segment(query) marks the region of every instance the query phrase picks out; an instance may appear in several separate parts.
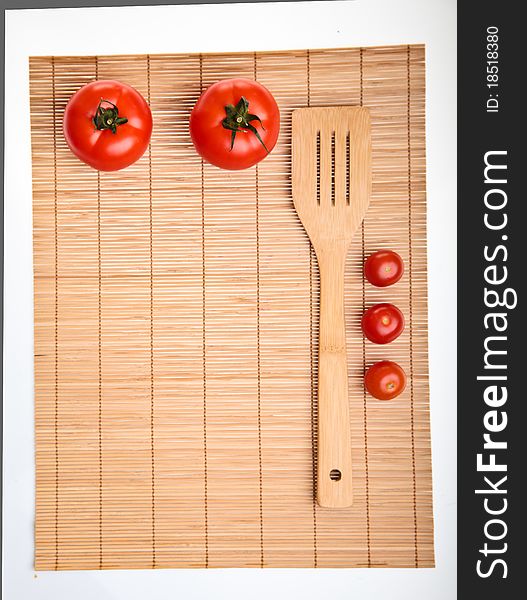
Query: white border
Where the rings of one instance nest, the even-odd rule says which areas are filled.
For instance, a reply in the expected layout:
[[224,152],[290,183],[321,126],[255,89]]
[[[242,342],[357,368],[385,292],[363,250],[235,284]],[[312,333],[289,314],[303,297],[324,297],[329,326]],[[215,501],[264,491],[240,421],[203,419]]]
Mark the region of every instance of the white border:
[[[391,600],[421,598],[444,600],[455,599],[456,403],[456,320],[456,4],[454,0],[361,0],[350,1],[232,5],[215,5],[69,9],[22,10],[6,11],[6,113],[17,116],[6,121],[5,188],[5,254],[4,415],[5,419],[4,490],[4,588],[6,600],[119,599],[213,598],[218,599],[318,598]],[[33,573],[34,469],[33,430],[31,168],[28,78],[28,55],[67,55],[230,51],[384,45],[397,43],[426,43],[427,72],[427,148],[431,399],[436,557],[436,569],[264,570],[241,569],[231,570],[90,571]],[[233,14],[253,11],[252,27],[232,26]]]

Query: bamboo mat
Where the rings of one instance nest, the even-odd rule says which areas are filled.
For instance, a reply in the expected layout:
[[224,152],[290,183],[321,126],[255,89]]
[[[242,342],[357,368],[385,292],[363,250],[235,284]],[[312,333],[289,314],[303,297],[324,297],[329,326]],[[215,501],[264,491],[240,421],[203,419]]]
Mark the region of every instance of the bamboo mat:
[[[236,54],[30,58],[34,209],[36,484],[36,570],[195,567],[432,567],[434,563],[428,390],[424,93],[424,46],[388,47]],[[299,106],[363,104],[372,111],[373,197],[363,227],[357,233],[348,258],[345,288],[355,500],[350,510],[320,509],[313,500],[319,283],[316,260],[292,204],[290,182],[291,110]],[[255,168],[227,173],[200,161],[188,135],[188,116],[202,89],[220,78],[253,77],[270,89],[281,108],[282,130],[275,151]],[[96,78],[115,78],[135,86],[149,102],[155,119],[151,146],[140,162],[120,172],[99,173],[80,163],[68,150],[62,134],[62,116],[67,100],[82,85]],[[404,312],[408,328],[389,346],[375,346],[361,336],[359,321],[363,308],[379,301],[393,302]],[[365,367],[382,358],[398,361],[410,377],[406,391],[392,402],[380,402],[366,395],[361,384]],[[382,247],[401,253],[407,269],[402,281],[390,288],[374,289],[360,275],[364,256]]]

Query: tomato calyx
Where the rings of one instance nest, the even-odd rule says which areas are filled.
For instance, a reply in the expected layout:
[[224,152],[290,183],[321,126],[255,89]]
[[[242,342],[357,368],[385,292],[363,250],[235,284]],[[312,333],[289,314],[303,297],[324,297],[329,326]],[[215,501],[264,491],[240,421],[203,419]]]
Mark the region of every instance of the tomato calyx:
[[[109,101],[101,98],[96,111],[95,115],[92,120],[96,129],[99,130],[103,130],[110,129],[114,135],[115,134],[118,126],[127,123],[128,119],[124,117],[119,117],[119,112],[116,105]],[[111,106],[103,106],[104,103]]]
[[231,131],[231,141],[230,150],[233,149],[236,136],[238,132],[246,133],[249,131],[255,135],[269,155],[269,152],[258,131],[250,121],[258,121],[263,130],[265,129],[261,120],[258,116],[248,112],[249,106],[248,100],[242,95],[236,106],[229,104],[225,106],[226,117],[222,121],[222,126]]

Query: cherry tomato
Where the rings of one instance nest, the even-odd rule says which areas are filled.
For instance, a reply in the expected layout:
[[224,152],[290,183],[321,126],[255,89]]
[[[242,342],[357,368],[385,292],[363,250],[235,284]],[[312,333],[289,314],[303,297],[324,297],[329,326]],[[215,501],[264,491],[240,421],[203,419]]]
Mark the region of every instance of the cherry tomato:
[[364,269],[364,273],[367,280],[373,285],[379,287],[385,287],[393,284],[400,280],[403,274],[404,266],[402,259],[396,252],[388,250],[379,250],[369,256],[365,262]]
[[406,375],[403,369],[397,363],[390,361],[380,361],[371,366],[366,372],[364,381],[366,389],[372,396],[380,400],[390,400],[396,397],[403,392],[406,386]]
[[98,80],[85,85],[72,96],[66,107],[64,115],[64,134],[69,147],[78,158],[99,171],[113,171],[122,169],[137,161],[144,153],[148,146],[152,130],[152,116],[149,106],[140,94],[129,85],[113,80]]
[[273,150],[279,134],[280,118],[278,106],[270,92],[260,84],[250,79],[228,79],[217,82],[204,91],[192,111],[190,118],[190,134],[196,149],[203,159],[220,168],[234,170],[243,169],[253,166],[264,158]]
[[370,307],[364,312],[361,323],[364,334],[371,341],[377,344],[386,344],[394,340],[401,334],[404,329],[404,317],[400,310],[392,304],[388,303],[381,303]]

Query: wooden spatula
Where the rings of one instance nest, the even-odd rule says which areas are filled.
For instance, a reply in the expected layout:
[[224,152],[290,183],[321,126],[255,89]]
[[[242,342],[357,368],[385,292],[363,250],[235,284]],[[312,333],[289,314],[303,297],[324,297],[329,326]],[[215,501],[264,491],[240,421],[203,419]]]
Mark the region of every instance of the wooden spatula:
[[347,507],[353,503],[351,446],[344,305],[344,276],[346,256],[353,235],[363,220],[368,207],[371,190],[371,140],[369,111],[365,107],[337,107],[305,108],[294,110],[292,118],[292,189],[295,208],[312,243],[318,260],[321,281],[320,300],[320,324],[318,382],[318,428],[317,503],[324,507]]

